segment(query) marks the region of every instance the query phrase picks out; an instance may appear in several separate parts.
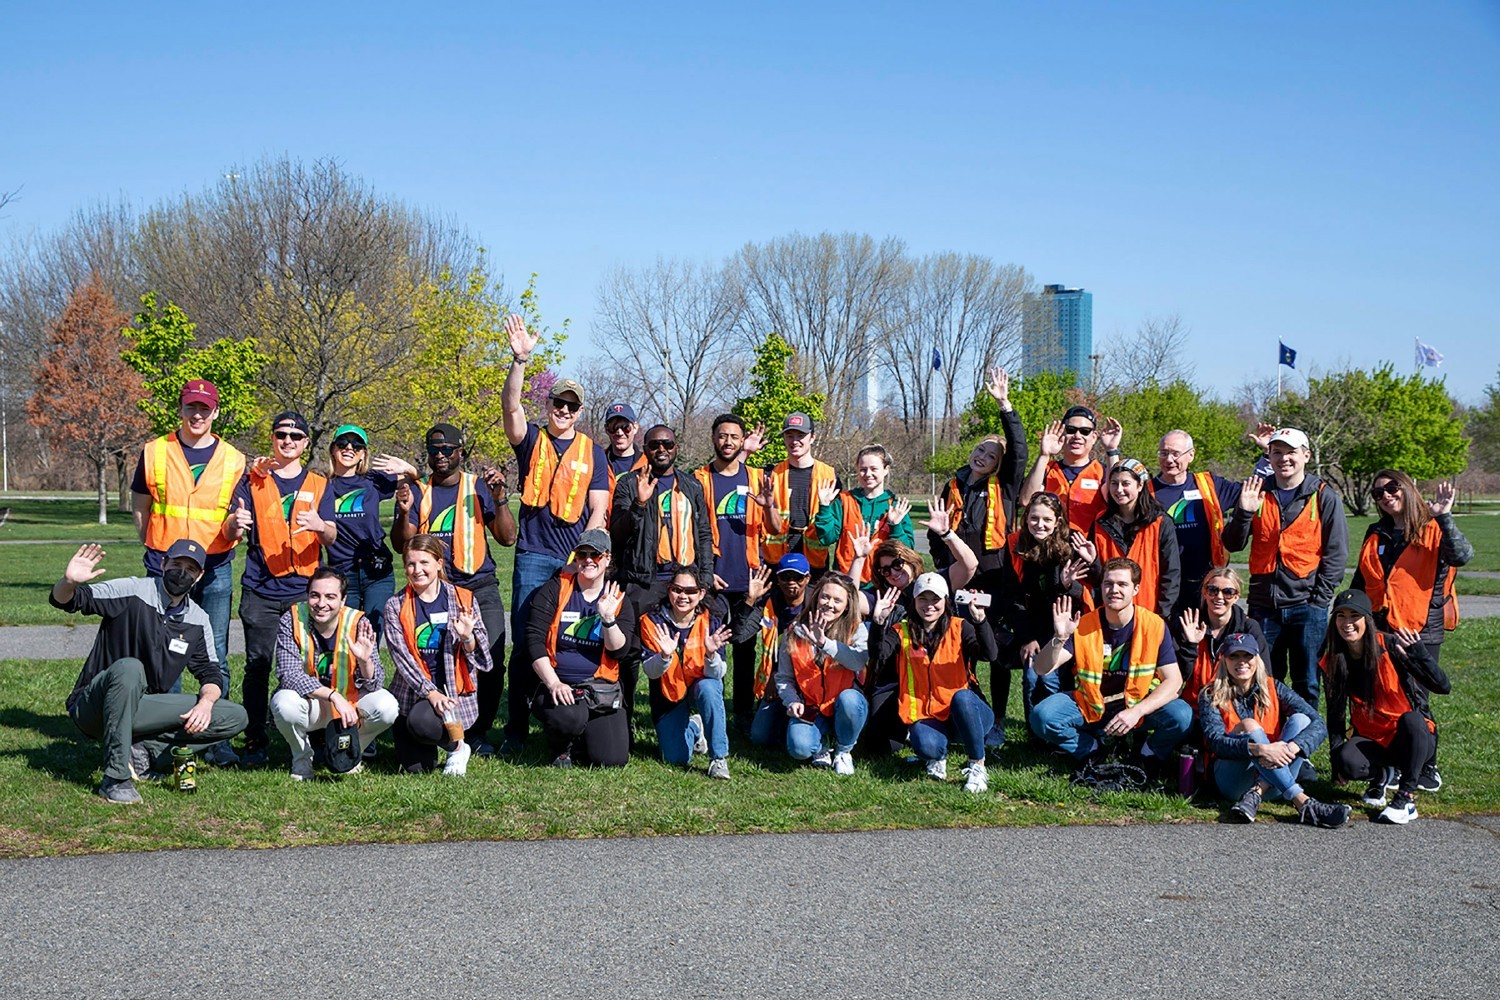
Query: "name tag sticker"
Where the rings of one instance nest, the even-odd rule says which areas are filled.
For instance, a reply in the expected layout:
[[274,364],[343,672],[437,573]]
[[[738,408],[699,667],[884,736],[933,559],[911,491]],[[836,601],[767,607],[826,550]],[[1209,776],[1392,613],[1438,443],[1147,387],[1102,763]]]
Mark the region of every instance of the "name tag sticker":
[[581,617],[580,613],[576,611],[563,611],[560,616],[560,622],[565,623],[575,623],[579,621]]
[[1182,496],[1186,499],[1193,500],[1198,500],[1202,499],[1202,494],[1200,490],[1195,489],[1185,490]]
[[1107,642],[1103,644],[1103,657],[1106,661],[1112,656],[1113,648],[1111,644]]
[[576,472],[582,472],[588,469],[588,464],[581,461],[574,461],[569,463],[571,469]]
[[743,496],[749,494],[749,487],[746,485],[738,485],[735,492],[739,495]]
[[429,622],[434,625],[443,625],[447,623],[449,619],[449,613],[444,611],[431,614],[428,618]]
[[1098,489],[1100,484],[1099,480],[1090,478],[1080,478],[1079,482],[1083,489]]
[[312,502],[314,498],[312,493],[309,491],[299,491],[296,498],[300,501]]
[[174,654],[185,654],[188,650],[188,643],[183,639],[179,637],[170,641],[168,645],[169,651]]

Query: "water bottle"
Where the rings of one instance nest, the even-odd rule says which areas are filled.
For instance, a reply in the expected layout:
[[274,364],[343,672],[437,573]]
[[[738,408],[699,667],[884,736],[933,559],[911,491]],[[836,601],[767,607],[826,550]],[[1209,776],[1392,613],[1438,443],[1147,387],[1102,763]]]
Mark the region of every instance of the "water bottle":
[[192,748],[183,746],[173,746],[172,751],[172,762],[173,766],[172,777],[174,788],[180,792],[195,793],[197,789],[196,782],[196,757]]

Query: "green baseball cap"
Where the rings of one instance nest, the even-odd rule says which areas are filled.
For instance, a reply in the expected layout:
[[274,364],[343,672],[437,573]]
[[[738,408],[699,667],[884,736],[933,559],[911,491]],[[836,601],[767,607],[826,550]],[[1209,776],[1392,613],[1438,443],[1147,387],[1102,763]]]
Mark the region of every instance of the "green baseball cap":
[[351,434],[358,437],[364,444],[368,446],[368,437],[366,431],[357,425],[351,424],[346,424],[338,427],[333,434],[333,441],[337,441],[341,437],[347,434]]

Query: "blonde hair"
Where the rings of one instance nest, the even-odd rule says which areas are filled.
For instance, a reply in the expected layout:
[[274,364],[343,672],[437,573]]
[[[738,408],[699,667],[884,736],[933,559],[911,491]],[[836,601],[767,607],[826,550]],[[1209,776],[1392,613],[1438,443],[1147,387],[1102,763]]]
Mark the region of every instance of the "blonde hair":
[[[1215,675],[1209,687],[1211,704],[1214,708],[1222,710],[1230,705],[1235,693],[1234,684],[1228,674],[1229,657],[1221,653],[1217,661]],[[1256,709],[1262,713],[1270,709],[1274,696],[1274,683],[1268,675],[1264,661],[1258,653],[1251,658],[1255,668],[1251,684],[1255,694]]]

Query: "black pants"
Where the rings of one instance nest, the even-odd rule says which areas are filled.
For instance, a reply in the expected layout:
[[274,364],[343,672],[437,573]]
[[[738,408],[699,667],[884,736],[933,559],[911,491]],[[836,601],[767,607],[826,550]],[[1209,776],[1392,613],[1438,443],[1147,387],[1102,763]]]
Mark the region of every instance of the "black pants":
[[[640,656],[644,655],[643,648],[644,640],[642,637],[633,647],[632,654],[620,662],[619,680],[623,698],[622,709],[625,713],[630,740],[633,742],[636,728],[634,711],[640,672]],[[625,591],[637,613],[643,617],[660,602],[666,593],[668,581],[660,581],[647,585],[632,583],[626,584]]]
[[398,766],[403,770],[411,771],[432,770],[437,766],[437,748],[441,746],[449,750],[455,749],[458,743],[449,741],[441,717],[427,701],[423,700],[414,705],[409,714],[400,715],[392,728]]
[[[731,645],[732,701],[735,725],[747,734],[760,703],[754,692],[754,679],[758,661],[757,650],[758,638],[753,637],[747,641]],[[761,607],[752,608],[744,603],[744,592],[731,593],[721,595],[728,603],[728,614],[732,630],[737,630],[746,618],[753,616],[758,619],[761,613]]]
[[578,699],[571,705],[554,704],[548,691],[539,690],[531,706],[540,722],[551,753],[555,756],[570,750],[583,762],[605,767],[622,767],[629,761],[629,730],[623,708],[595,714]]
[[1377,768],[1394,767],[1401,771],[1399,792],[1414,794],[1421,769],[1433,756],[1436,746],[1434,734],[1429,729],[1425,718],[1419,711],[1413,710],[1402,715],[1398,721],[1396,731],[1389,745],[1384,747],[1373,740],[1358,736],[1352,737],[1332,753],[1334,774],[1354,780],[1368,780]]
[[297,601],[267,599],[244,587],[241,598],[240,617],[245,641],[246,663],[241,701],[249,719],[245,732],[245,746],[247,751],[264,750],[268,745],[267,728],[269,720],[269,682],[274,670],[275,648],[281,616]]
[[475,724],[466,731],[466,740],[471,746],[486,741],[487,735],[495,720],[505,686],[506,672],[503,668],[507,628],[504,607],[497,583],[492,582],[473,591],[473,601],[486,627],[493,666],[490,671],[475,673],[477,705],[478,712]]
[[898,689],[894,686],[869,695],[870,710],[867,723],[861,734],[858,745],[862,755],[879,756],[883,757],[901,749],[905,742],[907,728],[900,718],[899,712]]

